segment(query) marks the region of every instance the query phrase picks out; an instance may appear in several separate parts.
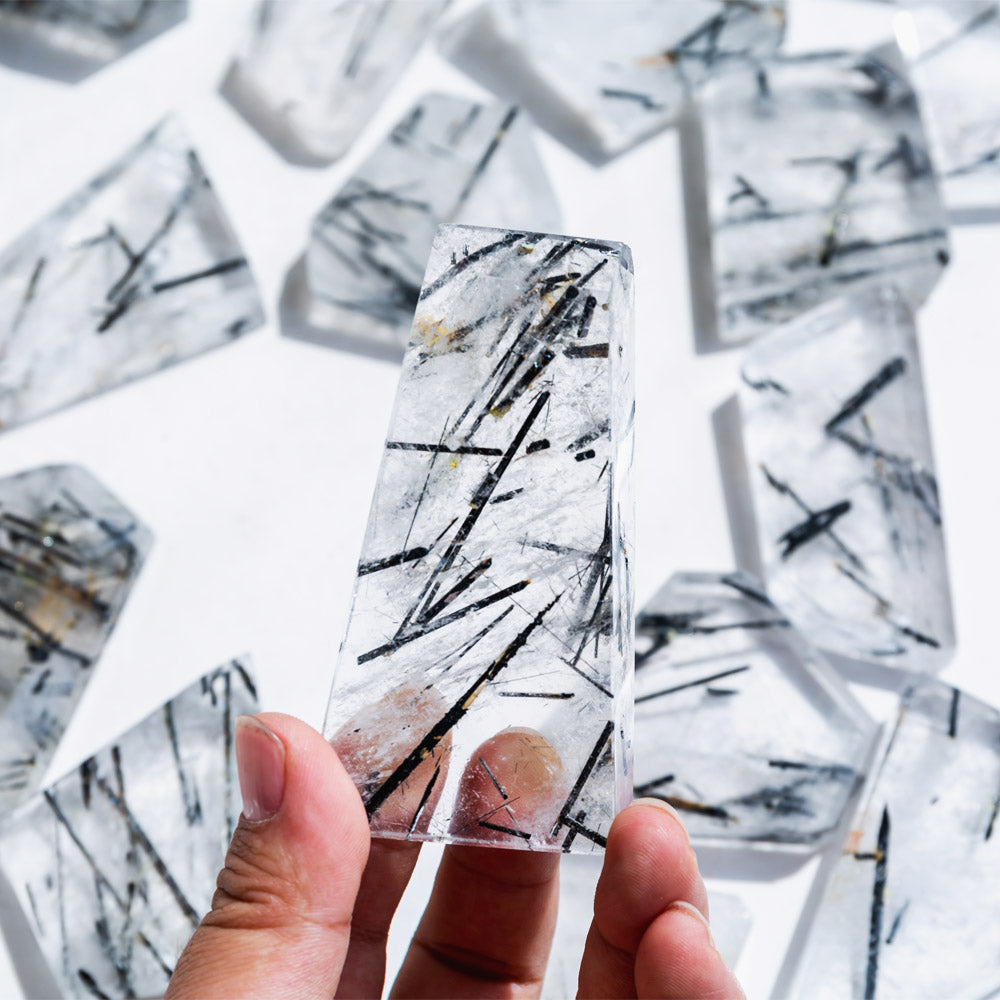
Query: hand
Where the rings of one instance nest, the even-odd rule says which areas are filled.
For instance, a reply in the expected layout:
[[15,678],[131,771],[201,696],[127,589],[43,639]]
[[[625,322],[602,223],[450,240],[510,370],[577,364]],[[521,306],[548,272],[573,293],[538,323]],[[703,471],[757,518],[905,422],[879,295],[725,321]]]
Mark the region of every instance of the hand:
[[[237,720],[236,747],[244,808],[219,879],[213,905],[178,961],[165,999],[249,996],[304,998],[381,996],[385,973],[385,945],[390,922],[417,860],[419,843],[370,838],[363,802],[330,744],[306,724],[285,715],[265,714]],[[670,808],[654,800],[638,800],[618,815],[609,833],[603,871],[596,892],[594,916],[580,970],[580,997],[741,998],[743,993],[712,944],[708,929],[706,893],[683,826]],[[449,845],[444,851],[432,894],[393,988],[393,996],[538,997],[544,976],[558,907],[558,853]]]

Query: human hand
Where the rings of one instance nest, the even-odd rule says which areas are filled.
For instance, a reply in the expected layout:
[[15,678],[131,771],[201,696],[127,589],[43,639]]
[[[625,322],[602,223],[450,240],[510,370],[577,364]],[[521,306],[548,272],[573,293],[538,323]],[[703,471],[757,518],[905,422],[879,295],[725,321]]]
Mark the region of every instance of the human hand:
[[[301,998],[381,996],[384,981],[386,941],[390,922],[416,863],[419,843],[370,838],[363,802],[331,745],[311,727],[289,716],[268,713],[237,720],[236,747],[244,808],[219,879],[213,905],[179,959],[165,999],[252,996]],[[685,830],[673,811],[654,800],[640,800],[621,812],[611,828],[580,975],[580,997],[740,998],[743,992],[710,941],[706,894]],[[444,851],[432,894],[393,988],[392,996],[537,997],[541,989],[558,908],[558,853],[449,845]]]

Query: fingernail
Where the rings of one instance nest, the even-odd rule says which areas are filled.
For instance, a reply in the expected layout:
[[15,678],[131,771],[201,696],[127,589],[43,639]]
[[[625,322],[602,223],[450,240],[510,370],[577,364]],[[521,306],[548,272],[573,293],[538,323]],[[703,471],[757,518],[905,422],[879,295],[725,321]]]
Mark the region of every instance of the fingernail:
[[282,802],[284,789],[285,749],[283,743],[273,731],[254,716],[242,715],[237,717],[235,725],[235,745],[239,780],[243,803],[243,815],[251,822],[261,822],[271,819],[278,811]]
[[667,802],[661,799],[652,797],[644,797],[633,800],[628,807],[639,806],[643,806],[656,808],[665,812],[673,817],[687,833],[686,827],[677,810]]
[[675,901],[669,905],[666,909],[684,913],[691,917],[695,918],[703,928],[710,946],[714,949],[715,944],[708,921],[702,913],[695,906],[688,902],[684,901]]

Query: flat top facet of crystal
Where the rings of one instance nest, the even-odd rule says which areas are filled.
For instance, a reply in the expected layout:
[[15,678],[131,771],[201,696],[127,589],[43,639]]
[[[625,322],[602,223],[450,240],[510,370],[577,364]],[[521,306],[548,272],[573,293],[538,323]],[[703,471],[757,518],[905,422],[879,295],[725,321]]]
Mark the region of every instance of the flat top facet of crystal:
[[235,716],[257,712],[256,691],[245,661],[236,660],[207,674],[22,807],[0,829],[0,862],[51,972],[67,997],[161,997],[178,956],[210,904],[215,885],[241,807],[232,738]]
[[822,307],[755,343],[746,353],[740,397],[749,480],[756,514],[758,542],[770,595],[815,645],[849,658],[924,671],[939,669],[954,651],[954,633],[941,514],[913,315],[893,290],[875,289]]
[[904,695],[896,722],[887,735],[870,789],[856,816],[842,856],[825,891],[799,969],[797,996],[814,1000],[864,996],[882,1000],[927,1000],[988,997],[1000,990],[997,930],[1000,924],[1000,711],[946,685],[924,678]]
[[42,0],[0,0],[0,37],[7,37],[16,44],[29,40],[46,46],[55,52],[100,63],[115,58],[182,20],[187,14],[188,0]]
[[263,321],[262,306],[244,254],[187,138],[169,119],[0,254],[0,427],[14,426],[232,341]]
[[756,580],[747,574],[678,573],[672,576],[636,618],[635,794],[662,798],[682,813],[691,837],[726,844],[815,845],[834,831],[862,774],[863,765],[875,728],[832,668],[823,661],[768,598]]
[[493,0],[476,8],[452,29],[442,47],[458,66],[509,100],[523,104],[541,125],[592,158],[609,158],[672,124],[692,88],[736,56],[764,56],[775,52],[784,36],[785,3],[691,0],[675,4],[657,0]]
[[559,227],[559,211],[548,179],[535,149],[528,119],[516,107],[500,104],[483,104],[452,95],[427,94],[411,108],[357,172],[314,219],[307,259],[310,288],[317,314],[339,331],[406,344],[424,271],[437,226],[443,222],[464,222],[504,228],[519,225],[551,231]]
[[47,466],[0,480],[0,815],[4,814],[40,785],[47,765],[90,676],[153,540],[149,530],[81,466]]
[[910,4],[906,13],[912,18],[910,31],[905,32],[907,54],[912,60],[912,71],[927,118],[937,168],[940,175],[947,204],[959,216],[1000,215],[1000,3],[981,0],[950,0],[946,2]]
[[330,701],[325,729],[360,788],[376,835],[553,850],[593,851],[602,847],[611,819],[630,797],[632,631],[630,582],[632,421],[632,269],[629,248],[617,243],[461,226],[441,226],[433,247],[404,365],[358,570],[353,607]]
[[256,7],[252,30],[235,63],[237,98],[279,145],[290,144],[321,160],[333,160],[344,154],[420,47],[447,4],[447,0],[281,0],[263,0]]
[[872,53],[828,53],[776,57],[758,64],[739,63],[709,79],[700,94],[719,339],[728,343],[745,340],[845,292],[885,281],[895,282],[913,306],[925,301],[948,259],[946,216],[939,196],[916,99],[895,45]]

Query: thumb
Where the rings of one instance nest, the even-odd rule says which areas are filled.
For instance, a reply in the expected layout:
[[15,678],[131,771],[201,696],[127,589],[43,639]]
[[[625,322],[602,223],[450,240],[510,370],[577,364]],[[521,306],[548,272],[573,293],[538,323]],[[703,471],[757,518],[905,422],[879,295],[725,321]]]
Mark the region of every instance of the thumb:
[[236,720],[235,745],[244,808],[219,877],[213,904],[180,957],[164,1000],[261,995],[296,998],[333,996],[349,944],[351,917],[370,843],[367,821],[361,799],[331,746],[313,728],[289,716],[270,713],[240,717]]

